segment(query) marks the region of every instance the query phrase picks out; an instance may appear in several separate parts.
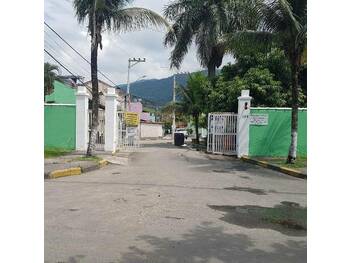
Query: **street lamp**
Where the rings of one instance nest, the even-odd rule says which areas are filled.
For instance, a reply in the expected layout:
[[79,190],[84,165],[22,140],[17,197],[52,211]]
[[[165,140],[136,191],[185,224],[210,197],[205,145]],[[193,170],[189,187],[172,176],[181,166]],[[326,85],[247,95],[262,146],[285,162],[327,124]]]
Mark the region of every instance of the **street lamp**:
[[125,109],[127,109],[127,100],[131,99],[130,98],[129,92],[130,88],[130,71],[131,67],[132,67],[141,62],[146,62],[146,60],[144,57],[143,59],[139,58],[138,59],[134,58],[129,58],[128,61],[128,66],[127,83],[127,93],[125,97]]
[[[131,83],[129,83],[129,92],[128,92],[126,96],[125,94],[125,108],[126,110],[127,102],[127,98],[129,94],[131,99],[131,94],[129,93],[130,91],[130,85]],[[132,83],[134,83],[138,81],[147,77],[147,75],[144,75],[138,78],[134,81]]]

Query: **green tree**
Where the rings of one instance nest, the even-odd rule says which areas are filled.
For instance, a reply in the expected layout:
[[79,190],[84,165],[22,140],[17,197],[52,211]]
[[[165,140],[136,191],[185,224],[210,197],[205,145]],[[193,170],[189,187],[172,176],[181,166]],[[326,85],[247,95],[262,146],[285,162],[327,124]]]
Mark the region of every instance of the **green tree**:
[[102,49],[102,32],[107,31],[113,31],[117,32],[137,30],[150,26],[167,25],[166,21],[158,14],[148,9],[135,7],[126,7],[133,1],[129,0],[74,0],[73,4],[78,22],[83,24],[87,19],[88,31],[91,37],[91,70],[92,92],[92,121],[91,130],[88,147],[86,155],[91,157],[95,145],[98,122],[99,93],[98,84],[97,66],[98,48]]
[[54,90],[54,81],[56,80],[60,80],[60,77],[58,76],[59,70],[58,66],[56,65],[51,64],[47,62],[45,63],[44,64],[44,102],[45,100],[45,96],[51,94]]
[[177,109],[184,114],[192,117],[194,121],[195,126],[196,142],[199,143],[199,124],[200,116],[206,111],[208,100],[208,95],[210,88],[210,83],[207,77],[202,74],[202,73],[199,72],[190,74],[187,82],[186,86],[181,86],[183,85],[178,86],[177,90],[181,98],[181,101],[177,103]]
[[231,35],[231,43],[235,49],[238,43],[244,49],[252,47],[258,48],[263,46],[267,46],[273,43],[278,45],[283,49],[285,54],[289,61],[291,70],[291,104],[292,108],[291,129],[291,142],[286,163],[294,163],[296,158],[297,150],[298,117],[299,97],[300,88],[299,87],[299,75],[302,65],[306,63],[307,24],[307,0],[281,0],[265,1],[261,0],[255,4],[252,9],[256,14],[260,22],[259,31],[243,31]]
[[281,82],[274,79],[274,75],[266,68],[251,68],[242,76],[236,76],[233,80],[225,81],[223,76],[220,76],[215,84],[215,87],[211,89],[209,96],[209,100],[211,111],[221,111],[225,112],[227,111],[231,112],[236,111],[238,106],[237,97],[239,97],[242,89],[249,89],[252,97],[254,105],[265,107],[280,107],[285,105],[286,101],[286,96],[281,85]]
[[[228,52],[227,43],[223,35],[228,32],[233,32],[237,30],[250,29],[254,29],[256,25],[253,18],[241,1],[215,0],[177,0],[166,6],[164,13],[165,17],[173,22],[172,28],[168,31],[164,41],[164,45],[173,47],[170,58],[171,62],[171,67],[179,68],[193,41],[197,48],[197,56],[201,65],[207,68],[209,78],[214,78],[216,74],[216,69],[221,65],[224,54]],[[231,9],[231,13],[226,11]]]

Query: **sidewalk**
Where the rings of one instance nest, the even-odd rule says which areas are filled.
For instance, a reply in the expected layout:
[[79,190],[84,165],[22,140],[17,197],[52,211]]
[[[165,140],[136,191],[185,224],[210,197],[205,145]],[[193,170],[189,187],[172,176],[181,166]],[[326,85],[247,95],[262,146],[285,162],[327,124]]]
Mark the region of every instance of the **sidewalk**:
[[109,163],[119,165],[127,165],[130,153],[126,152],[120,152],[113,154],[108,154],[103,152],[99,153],[96,153],[96,156],[90,158],[86,158],[83,153],[73,152],[68,154],[56,157],[48,158],[44,159],[44,179],[73,175],[79,175],[79,174],[95,170]]

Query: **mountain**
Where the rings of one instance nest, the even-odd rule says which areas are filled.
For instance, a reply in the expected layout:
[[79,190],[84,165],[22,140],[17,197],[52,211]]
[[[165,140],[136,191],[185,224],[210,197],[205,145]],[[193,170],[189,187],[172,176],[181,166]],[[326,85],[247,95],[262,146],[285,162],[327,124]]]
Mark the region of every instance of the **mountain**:
[[[142,80],[135,82],[130,83],[130,93],[135,96],[136,96],[153,103],[155,107],[156,106],[162,106],[166,104],[172,100],[173,84],[173,76],[161,79],[154,79]],[[182,74],[176,74],[176,83],[182,85],[186,85],[188,76],[188,73]],[[126,91],[128,85],[122,84],[117,86]]]

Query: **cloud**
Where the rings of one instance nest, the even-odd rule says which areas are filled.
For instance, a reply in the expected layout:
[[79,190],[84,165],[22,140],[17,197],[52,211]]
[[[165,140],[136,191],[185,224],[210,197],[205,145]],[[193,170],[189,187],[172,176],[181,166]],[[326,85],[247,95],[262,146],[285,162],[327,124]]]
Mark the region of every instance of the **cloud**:
[[[130,80],[133,81],[143,75],[147,75],[147,79],[154,78],[161,78],[174,74],[169,69],[169,63],[170,49],[166,48],[162,45],[165,32],[157,30],[148,29],[140,31],[120,34],[112,33],[103,33],[103,50],[99,50],[98,59],[98,63],[99,69],[113,80],[117,84],[126,83],[127,77],[128,57],[146,57],[146,63],[140,63],[133,67],[130,73]],[[89,60],[90,56],[90,38],[87,32],[86,24],[84,25],[78,24],[71,0],[45,0],[45,21],[85,57]],[[47,28],[45,28],[45,48],[52,53],[70,69],[76,74],[84,76],[86,80],[90,79],[89,69],[89,65],[75,53]],[[196,57],[196,48],[192,46],[184,60],[180,71],[194,71],[202,69]],[[169,0],[160,0],[156,1],[142,0],[136,0],[130,5],[148,8],[160,13]],[[46,54],[44,60],[54,62]],[[228,57],[224,59],[224,63],[233,60]],[[101,79],[105,80],[101,75]]]

